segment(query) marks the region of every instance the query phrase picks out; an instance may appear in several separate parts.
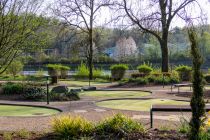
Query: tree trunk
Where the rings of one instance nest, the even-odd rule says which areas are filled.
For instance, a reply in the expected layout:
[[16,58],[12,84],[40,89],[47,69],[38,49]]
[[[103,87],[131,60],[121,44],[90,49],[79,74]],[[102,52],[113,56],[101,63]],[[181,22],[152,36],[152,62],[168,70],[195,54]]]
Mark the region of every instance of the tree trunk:
[[94,21],[93,17],[94,13],[93,14],[94,8],[94,1],[92,0],[90,1],[90,5],[91,9],[90,7],[91,12],[90,16],[90,20],[89,35],[89,44],[90,42],[89,48],[90,46],[89,50],[89,54],[88,58],[89,60],[88,59],[89,63],[88,61],[89,65],[88,63],[89,67],[89,80],[92,80],[93,78],[93,19]]
[[168,51],[167,40],[164,40],[166,41],[162,41],[160,44],[161,46],[162,60],[162,72],[168,72],[169,70],[169,60]]
[[93,44],[92,33],[92,29],[90,32],[89,39],[90,39],[89,42],[90,40],[89,51],[88,61],[89,73],[89,80],[92,80],[93,78]]

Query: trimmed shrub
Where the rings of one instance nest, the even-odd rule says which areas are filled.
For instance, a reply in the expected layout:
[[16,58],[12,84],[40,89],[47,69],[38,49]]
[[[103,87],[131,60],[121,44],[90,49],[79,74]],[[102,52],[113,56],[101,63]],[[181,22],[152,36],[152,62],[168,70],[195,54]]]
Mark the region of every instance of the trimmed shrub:
[[153,68],[150,66],[146,64],[142,64],[144,65],[139,65],[137,68],[140,73],[149,74],[153,71]]
[[110,68],[112,77],[114,80],[121,80],[124,76],[127,69],[128,71],[128,66],[125,64],[114,64],[116,65],[112,65]]
[[115,136],[123,138],[121,137],[123,137],[130,133],[140,132],[141,133],[145,133],[145,129],[142,124],[139,123],[131,119],[126,116],[121,114],[117,114],[111,118],[106,119],[106,120],[101,122],[96,126],[95,130],[95,134],[98,136],[107,136],[108,134],[109,138],[111,136],[115,137]]
[[60,76],[60,65],[54,64],[48,64],[47,66],[48,70],[48,73],[51,77],[51,83],[53,84],[58,83],[58,76]]
[[23,94],[23,85],[19,83],[16,83],[8,82],[2,85],[3,93],[8,95],[17,94]]
[[66,79],[68,75],[68,71],[70,70],[70,67],[66,66],[60,65],[61,74],[61,78],[64,79]]
[[38,87],[26,87],[24,90],[23,98],[26,100],[39,101],[43,99],[45,99],[46,95],[46,90],[42,88]]
[[51,76],[59,76],[60,74],[60,65],[56,64],[48,64],[47,66],[48,70],[48,74]]
[[180,79],[183,81],[190,81],[192,76],[191,77],[192,73],[192,68],[188,66],[184,65],[179,65],[181,66],[177,66],[175,69],[179,74],[180,75]]
[[94,127],[92,123],[88,121],[83,118],[79,117],[66,116],[62,116],[54,119],[52,125],[53,132],[59,136],[60,138],[64,139],[68,139],[79,138],[83,136],[90,136],[93,131]]
[[208,83],[210,83],[210,74],[206,75],[205,76],[205,81]]

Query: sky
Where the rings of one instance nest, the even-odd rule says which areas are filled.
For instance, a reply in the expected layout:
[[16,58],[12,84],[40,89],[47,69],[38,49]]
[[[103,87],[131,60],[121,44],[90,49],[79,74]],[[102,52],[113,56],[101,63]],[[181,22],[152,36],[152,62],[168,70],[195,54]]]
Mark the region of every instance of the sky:
[[[197,0],[199,4],[202,9],[203,16],[204,14],[206,18],[206,20],[205,24],[210,24],[210,0]],[[109,11],[107,10],[103,10],[106,12],[102,12],[100,17],[97,22],[102,25],[105,20],[110,19],[111,15]],[[183,27],[187,24],[182,20],[181,20],[178,18],[174,18],[171,24],[171,28],[178,26],[179,27]],[[200,8],[196,7],[198,8],[194,8],[188,9],[193,16],[196,16],[201,13]],[[45,6],[49,4],[50,3],[54,2],[56,0],[44,0]],[[142,1],[146,1],[148,0],[144,0]],[[110,25],[110,26],[114,26],[112,25],[114,24]]]

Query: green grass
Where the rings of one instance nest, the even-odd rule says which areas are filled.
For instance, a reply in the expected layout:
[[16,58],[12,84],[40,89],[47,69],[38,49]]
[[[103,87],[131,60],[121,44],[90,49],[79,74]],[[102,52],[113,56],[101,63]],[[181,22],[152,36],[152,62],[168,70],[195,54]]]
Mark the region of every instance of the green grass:
[[16,106],[10,105],[0,105],[0,116],[46,116],[55,114],[59,113],[59,111],[52,109],[37,107],[21,106],[14,105]]
[[189,105],[189,102],[177,101],[166,99],[149,99],[147,100],[114,100],[98,102],[97,105],[103,107],[117,109],[128,110],[145,111],[149,111],[152,104],[159,105]]
[[[89,84],[89,82],[87,81],[74,81],[64,80],[66,81],[61,81],[58,83],[63,84],[67,84],[69,86],[74,86],[79,87],[88,86]],[[97,82],[91,81],[91,86],[98,86],[110,84],[110,82]]]
[[136,98],[144,96],[147,96],[151,94],[149,92],[137,91],[89,91],[87,92],[83,92],[79,94],[82,96],[88,96],[100,98]]

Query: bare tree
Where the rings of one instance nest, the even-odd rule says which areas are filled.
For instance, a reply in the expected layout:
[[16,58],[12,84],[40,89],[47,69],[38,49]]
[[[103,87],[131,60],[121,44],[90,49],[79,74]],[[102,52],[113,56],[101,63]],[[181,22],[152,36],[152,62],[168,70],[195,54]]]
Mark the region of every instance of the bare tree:
[[196,0],[150,0],[146,1],[142,0],[121,0],[121,2],[118,2],[119,8],[118,6],[118,11],[122,12],[123,10],[125,14],[124,16],[130,20],[132,24],[138,26],[140,30],[151,34],[157,38],[161,47],[162,57],[162,71],[164,72],[168,72],[169,68],[168,43],[167,45],[168,40],[168,36],[171,24],[173,19],[177,19],[180,18],[184,20],[189,20],[190,16],[191,12],[187,13],[190,9],[189,7],[194,5],[196,2]]
[[31,37],[35,34],[34,32],[40,27],[42,18],[37,17],[36,14],[38,9],[40,9],[42,2],[39,0],[1,0],[0,3],[0,73],[2,73],[6,70],[8,66],[13,60],[21,51],[22,50],[24,50],[24,47],[31,47],[29,46],[25,46],[26,42]]
[[53,10],[55,15],[65,21],[67,25],[75,27],[81,32],[86,34],[87,38],[86,43],[88,47],[87,51],[86,49],[87,55],[87,59],[89,71],[89,79],[92,80],[93,76],[93,48],[94,44],[93,40],[94,30],[93,30],[96,24],[96,22],[100,22],[100,13],[103,12],[102,9],[110,5],[110,0],[101,0],[103,1],[95,0],[59,0],[54,4],[57,6],[53,7]]

